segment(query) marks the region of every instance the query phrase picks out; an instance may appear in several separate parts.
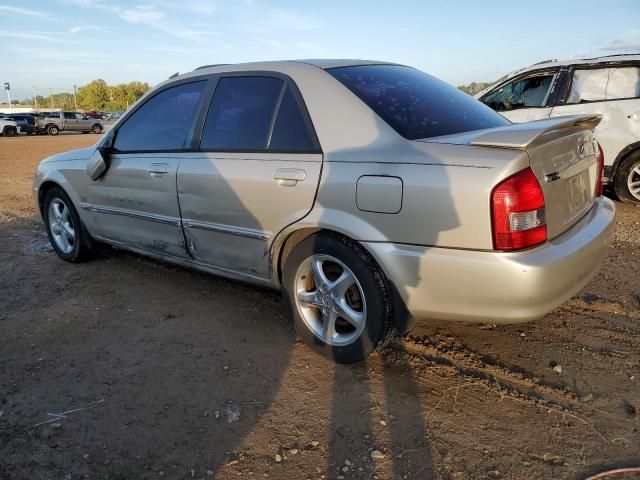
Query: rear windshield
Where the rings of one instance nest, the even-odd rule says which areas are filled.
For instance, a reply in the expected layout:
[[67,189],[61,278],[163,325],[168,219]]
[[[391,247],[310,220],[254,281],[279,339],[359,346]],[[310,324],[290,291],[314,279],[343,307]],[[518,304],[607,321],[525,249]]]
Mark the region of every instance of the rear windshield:
[[410,140],[432,137],[507,125],[511,123],[490,108],[454,87],[425,73],[411,67],[391,65],[366,65],[334,68],[326,70],[354,93],[401,135]]

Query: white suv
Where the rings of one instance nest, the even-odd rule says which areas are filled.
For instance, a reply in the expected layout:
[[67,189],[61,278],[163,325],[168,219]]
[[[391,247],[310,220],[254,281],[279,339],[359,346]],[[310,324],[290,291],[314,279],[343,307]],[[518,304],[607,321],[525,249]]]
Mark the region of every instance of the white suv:
[[571,114],[601,114],[604,118],[596,128],[597,137],[605,156],[605,182],[612,184],[619,200],[640,202],[640,54],[565,61],[545,61],[508,74],[493,85],[474,96],[510,120],[518,123]]
[[14,136],[20,133],[20,128],[17,123],[17,122],[12,119],[5,117],[0,113],[0,135],[5,136]]

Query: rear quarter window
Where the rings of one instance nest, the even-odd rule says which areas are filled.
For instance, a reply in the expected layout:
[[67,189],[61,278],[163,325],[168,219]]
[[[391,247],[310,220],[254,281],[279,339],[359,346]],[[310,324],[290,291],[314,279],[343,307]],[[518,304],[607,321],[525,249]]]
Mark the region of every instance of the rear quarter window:
[[411,67],[392,65],[365,65],[328,69],[327,71],[356,95],[402,136],[412,140],[507,125],[511,123],[490,108],[454,87],[425,73]]

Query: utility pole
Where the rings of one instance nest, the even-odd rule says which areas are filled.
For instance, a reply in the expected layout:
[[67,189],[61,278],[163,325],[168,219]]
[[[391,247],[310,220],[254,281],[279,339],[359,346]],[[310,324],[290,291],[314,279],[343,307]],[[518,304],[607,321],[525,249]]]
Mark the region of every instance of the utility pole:
[[54,105],[52,93],[52,91],[49,87],[50,101],[52,110],[53,109],[55,108]]
[[74,83],[73,87],[74,91],[74,99],[75,111],[78,111],[77,98],[77,93],[76,91],[77,87]]
[[37,99],[37,97],[35,91],[35,87],[32,87],[33,94],[33,98],[35,110],[38,110]]

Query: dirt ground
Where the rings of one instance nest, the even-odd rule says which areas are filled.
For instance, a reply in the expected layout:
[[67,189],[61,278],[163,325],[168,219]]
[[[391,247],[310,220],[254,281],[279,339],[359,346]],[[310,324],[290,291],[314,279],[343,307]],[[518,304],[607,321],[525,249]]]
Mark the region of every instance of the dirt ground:
[[200,479],[270,478],[277,479],[480,479],[485,478],[580,479],[612,467],[640,465],[640,207],[618,204],[617,232],[609,257],[601,272],[579,295],[544,318],[531,324],[499,327],[433,322],[417,326],[411,334],[361,365],[337,366],[317,356],[296,338],[278,294],[108,249],[93,261],[79,265],[65,264],[54,255],[32,205],[30,186],[34,167],[43,156],[96,142],[94,135],[67,135],[55,137],[0,138],[0,479]]

